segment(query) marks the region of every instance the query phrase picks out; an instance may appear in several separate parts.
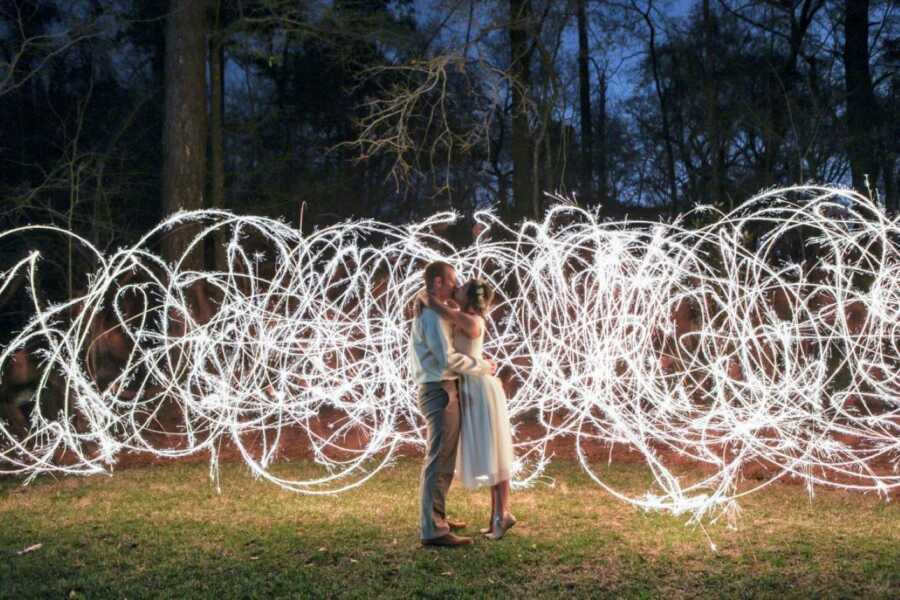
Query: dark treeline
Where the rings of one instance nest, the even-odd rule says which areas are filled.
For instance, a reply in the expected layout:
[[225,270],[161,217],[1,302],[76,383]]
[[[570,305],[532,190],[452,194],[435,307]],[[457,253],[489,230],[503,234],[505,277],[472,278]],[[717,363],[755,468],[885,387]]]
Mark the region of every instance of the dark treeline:
[[[27,223],[52,223],[73,229],[103,249],[132,241],[174,210],[214,207],[288,218],[306,228],[355,216],[401,221],[451,207],[464,213],[493,204],[510,220],[541,216],[549,201],[544,190],[575,193],[581,206],[602,205],[607,214],[667,215],[709,203],[728,208],[766,187],[812,181],[850,185],[898,209],[898,13],[892,2],[879,0],[442,0],[6,0],[0,4],[0,220],[3,229]],[[73,251],[44,254],[68,275],[68,293],[85,265]],[[178,252],[191,232],[182,230],[158,241],[167,256]],[[5,266],[23,254],[11,238],[0,250]],[[196,264],[216,264],[216,249],[209,246]]]

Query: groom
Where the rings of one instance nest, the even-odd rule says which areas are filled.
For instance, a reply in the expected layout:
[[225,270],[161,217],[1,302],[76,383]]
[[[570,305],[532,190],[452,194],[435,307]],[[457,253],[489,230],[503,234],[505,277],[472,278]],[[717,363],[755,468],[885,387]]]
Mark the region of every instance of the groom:
[[[495,366],[487,361],[456,352],[452,345],[451,325],[430,308],[424,308],[415,318],[412,329],[410,355],[412,376],[418,385],[418,401],[420,410],[427,422],[427,451],[420,482],[421,503],[420,512],[421,539],[423,546],[458,546],[472,543],[472,538],[456,536],[450,530],[465,528],[466,524],[447,519],[445,506],[447,493],[453,478],[459,434],[459,408],[457,380],[460,374],[493,374]],[[430,294],[443,303],[452,297],[457,287],[456,271],[447,262],[435,261],[427,265],[424,273],[425,287]]]

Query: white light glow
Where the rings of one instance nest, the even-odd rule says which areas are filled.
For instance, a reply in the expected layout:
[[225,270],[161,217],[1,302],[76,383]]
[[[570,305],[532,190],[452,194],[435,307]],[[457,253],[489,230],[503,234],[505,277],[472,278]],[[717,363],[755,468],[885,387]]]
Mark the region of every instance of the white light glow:
[[[556,446],[571,442],[585,471],[606,491],[633,505],[702,517],[735,514],[739,498],[788,476],[806,483],[887,494],[900,486],[900,225],[863,197],[844,189],[806,186],[765,192],[727,215],[706,207],[685,217],[711,223],[695,229],[676,223],[603,222],[594,214],[561,204],[542,221],[511,230],[489,213],[477,213],[477,243],[457,251],[435,233],[455,218],[447,213],[403,228],[374,221],[348,221],[305,236],[281,221],[210,211],[176,214],[132,247],[105,255],[69,231],[31,226],[0,234],[0,238],[52,232],[83,246],[98,263],[86,293],[62,305],[47,306],[37,285],[40,255],[32,254],[4,274],[0,292],[16,277],[28,277],[35,317],[0,354],[0,372],[5,372],[19,348],[40,348],[42,378],[33,386],[40,406],[62,395],[61,416],[36,409],[24,437],[0,421],[0,472],[20,475],[109,473],[123,452],[173,458],[209,453],[215,479],[222,442],[233,444],[253,473],[291,491],[313,494],[335,493],[361,485],[393,461],[403,445],[424,446],[424,432],[408,370],[409,304],[421,285],[425,262],[442,257],[456,265],[462,278],[480,275],[499,290],[485,351],[515,385],[508,411],[516,429],[516,485],[528,485],[540,480]],[[228,269],[201,273],[163,262],[147,245],[167,230],[190,224],[201,227],[193,243],[202,245],[208,236],[225,236]],[[616,447],[637,452],[652,474],[652,488],[635,497],[618,490],[603,472]],[[281,438],[301,435],[322,471],[315,479],[295,480],[276,474]],[[101,328],[124,335],[127,356],[99,388],[90,351],[101,318],[109,322]],[[199,279],[213,290],[215,310],[201,318],[193,288]]]

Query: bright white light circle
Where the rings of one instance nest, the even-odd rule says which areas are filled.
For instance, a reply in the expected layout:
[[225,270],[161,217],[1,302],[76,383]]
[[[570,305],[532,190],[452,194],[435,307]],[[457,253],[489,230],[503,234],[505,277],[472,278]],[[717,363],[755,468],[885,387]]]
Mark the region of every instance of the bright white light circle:
[[[362,484],[392,462],[403,444],[424,445],[424,431],[408,369],[409,303],[421,285],[421,268],[439,257],[456,265],[463,276],[485,277],[499,290],[485,350],[517,388],[508,405],[514,427],[536,420],[540,435],[517,438],[517,486],[538,481],[561,439],[573,442],[584,470],[606,491],[634,505],[703,517],[733,511],[737,499],[788,475],[807,483],[887,494],[900,485],[900,265],[898,224],[860,195],[838,188],[803,186],[762,193],[728,215],[703,207],[674,224],[606,222],[591,213],[561,204],[542,221],[511,230],[489,213],[476,214],[480,234],[475,245],[457,251],[433,232],[455,219],[448,213],[403,228],[374,221],[348,221],[304,236],[283,222],[216,211],[175,214],[134,246],[106,255],[72,233],[49,227],[26,227],[0,234],[0,238],[50,230],[95,254],[98,267],[85,294],[63,305],[46,306],[36,283],[41,256],[34,253],[4,274],[0,293],[17,276],[28,277],[36,316],[0,355],[3,370],[22,347],[39,348],[44,363],[35,396],[42,407],[63,393],[62,416],[35,409],[27,435],[18,436],[0,421],[0,472],[18,475],[107,473],[124,452],[176,458],[210,452],[212,476],[217,474],[220,443],[232,442],[255,475],[302,494],[336,493]],[[190,224],[202,227],[193,244],[215,235],[226,241],[228,270],[199,273],[163,262],[147,245],[166,230]],[[598,463],[612,456],[609,445],[640,452],[655,482],[643,496],[631,497],[608,484]],[[290,480],[274,473],[280,439],[302,434],[323,471],[315,480]],[[99,328],[124,334],[130,354],[99,387],[90,346]],[[217,310],[202,320],[192,288],[199,279],[216,292]],[[180,429],[161,433],[158,423],[174,416]],[[741,485],[749,468],[763,472],[751,485]],[[709,224],[687,229],[685,220],[700,218]],[[600,443],[608,454],[586,449]],[[67,449],[70,461],[56,460]]]

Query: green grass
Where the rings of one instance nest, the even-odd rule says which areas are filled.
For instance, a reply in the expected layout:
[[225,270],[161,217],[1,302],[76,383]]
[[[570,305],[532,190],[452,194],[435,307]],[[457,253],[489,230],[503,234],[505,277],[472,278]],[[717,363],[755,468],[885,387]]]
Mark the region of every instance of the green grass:
[[[685,526],[684,518],[645,513],[611,498],[590,482],[575,463],[560,460],[550,468],[556,487],[540,486],[513,494],[513,508],[520,522],[501,543],[478,539],[473,547],[449,550],[419,549],[416,526],[418,460],[404,460],[363,487],[336,497],[298,496],[252,478],[241,465],[223,465],[221,496],[210,486],[205,465],[178,464],[124,470],[111,477],[42,479],[23,489],[16,481],[0,480],[0,598],[202,597],[539,597],[702,597],[737,596],[896,597],[900,588],[900,507],[871,496],[821,490],[811,503],[800,486],[776,485],[745,500],[737,532],[718,524],[706,528],[719,549],[713,553],[701,529]],[[468,520],[473,531],[487,519],[488,495],[453,486],[449,500],[453,516]],[[645,474],[636,466],[612,466],[610,480],[635,492],[644,491]],[[307,462],[283,464],[278,471],[304,477],[316,472]],[[38,542],[43,547],[21,556],[15,552]]]

